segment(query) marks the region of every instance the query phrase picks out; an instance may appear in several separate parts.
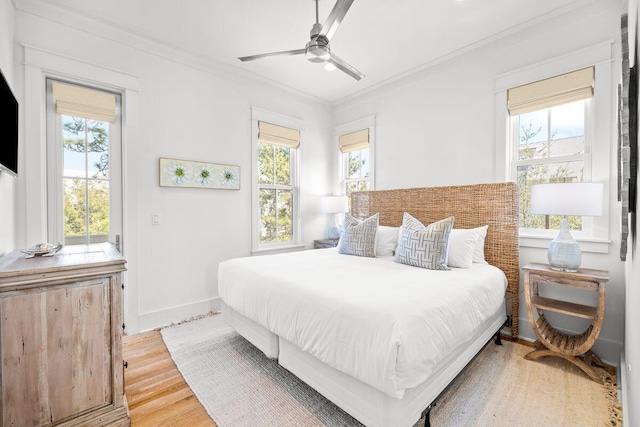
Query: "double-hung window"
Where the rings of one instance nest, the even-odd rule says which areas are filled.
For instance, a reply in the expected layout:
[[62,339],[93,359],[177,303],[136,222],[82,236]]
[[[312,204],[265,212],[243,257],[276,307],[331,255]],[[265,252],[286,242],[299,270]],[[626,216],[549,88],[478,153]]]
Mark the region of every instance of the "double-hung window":
[[519,184],[520,210],[520,247],[549,248],[549,240],[556,236],[560,221],[558,217],[530,214],[530,187],[537,182],[603,182],[602,216],[570,218],[571,234],[580,242],[583,252],[609,253],[609,194],[612,145],[615,137],[615,123],[612,113],[615,109],[615,100],[613,67],[612,42],[607,41],[565,55],[531,64],[496,77],[496,148],[496,181],[515,181]]
[[344,190],[346,195],[350,196],[352,192],[368,190],[370,185],[370,161],[369,138],[369,129],[364,129],[348,134],[339,136],[340,146],[342,154],[342,162],[344,181]]
[[298,153],[301,136],[301,130],[257,119],[257,136],[254,140],[255,147],[254,204],[254,220],[256,224],[254,235],[254,250],[262,250],[298,244],[298,199],[299,195],[298,186]]
[[[519,194],[520,229],[534,233],[550,229],[559,229],[561,217],[556,215],[535,215],[530,212],[531,185],[543,183],[568,183],[592,181],[591,170],[591,144],[593,139],[590,134],[591,108],[594,84],[594,66],[507,90],[507,101],[510,119],[511,152],[510,173],[511,179],[517,183]],[[581,216],[568,217],[569,226],[572,230],[589,231],[590,223]]]
[[348,196],[350,201],[350,195],[355,191],[374,190],[374,152],[373,148],[374,120],[373,116],[364,119],[351,123],[336,128],[340,152],[341,178],[341,190],[343,194]]

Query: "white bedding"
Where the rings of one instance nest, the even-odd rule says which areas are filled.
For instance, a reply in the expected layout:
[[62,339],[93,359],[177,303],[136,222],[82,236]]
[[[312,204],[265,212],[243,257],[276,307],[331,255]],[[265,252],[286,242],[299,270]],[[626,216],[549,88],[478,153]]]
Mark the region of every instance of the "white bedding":
[[372,258],[341,255],[334,248],[275,255],[230,259],[219,265],[218,282],[220,296],[227,305],[325,363],[393,397],[402,398],[406,390],[417,386],[426,380],[437,363],[472,337],[480,324],[502,304],[507,283],[503,271],[489,265],[475,264],[469,269],[452,269],[448,271],[435,271],[394,263],[392,257]]

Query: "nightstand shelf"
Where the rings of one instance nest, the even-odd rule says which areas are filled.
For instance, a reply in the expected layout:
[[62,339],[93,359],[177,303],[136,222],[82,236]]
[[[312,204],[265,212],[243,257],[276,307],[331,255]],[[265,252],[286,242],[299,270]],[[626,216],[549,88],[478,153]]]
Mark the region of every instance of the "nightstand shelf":
[[539,309],[565,314],[586,319],[594,319],[597,315],[597,308],[592,306],[588,306],[569,302],[557,300],[536,296],[531,296],[531,305]]
[[[537,349],[524,356],[529,360],[534,360],[546,356],[554,356],[563,358],[576,365],[594,380],[601,383],[602,379],[592,367],[592,362],[603,366],[602,360],[590,350],[600,333],[604,316],[606,283],[608,282],[608,272],[600,270],[580,269],[576,272],[563,272],[554,270],[545,264],[530,263],[524,267],[524,289],[529,320],[538,340],[534,343]],[[596,306],[590,306],[566,301],[543,297],[539,295],[539,284],[563,286],[598,292],[598,301]],[[549,322],[545,316],[545,311],[591,320],[591,324],[583,333],[576,335],[569,335],[555,329]]]

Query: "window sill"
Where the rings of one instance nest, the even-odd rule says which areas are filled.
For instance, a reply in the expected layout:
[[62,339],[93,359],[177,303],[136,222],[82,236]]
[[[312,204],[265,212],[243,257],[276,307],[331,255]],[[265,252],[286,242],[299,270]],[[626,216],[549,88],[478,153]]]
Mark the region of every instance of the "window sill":
[[[575,238],[575,239],[580,245],[582,252],[608,254],[611,240],[591,238]],[[550,243],[556,236],[545,236],[526,234],[521,233],[519,237],[519,247],[526,247],[548,249]]]
[[305,248],[305,244],[287,244],[289,245],[275,246],[256,249],[251,251],[251,255],[254,256],[264,255],[298,251]]

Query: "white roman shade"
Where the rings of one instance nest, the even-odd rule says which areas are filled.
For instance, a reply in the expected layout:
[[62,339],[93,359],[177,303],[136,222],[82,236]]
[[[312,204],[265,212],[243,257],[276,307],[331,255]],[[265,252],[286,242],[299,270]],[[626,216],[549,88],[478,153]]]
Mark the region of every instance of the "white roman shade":
[[116,99],[114,94],[97,90],[89,89],[84,87],[66,84],[59,82],[53,82],[52,86],[53,96],[56,108],[56,113],[66,115],[111,123],[115,122],[116,112]]
[[344,153],[355,151],[369,147],[369,129],[368,128],[357,131],[339,136],[339,144],[341,152]]
[[282,126],[276,125],[266,122],[260,121],[258,124],[258,142],[293,148],[297,148],[300,144],[300,131]]
[[594,67],[590,67],[517,87],[507,90],[507,101],[509,114],[513,116],[547,108],[588,98],[593,96],[594,84]]

